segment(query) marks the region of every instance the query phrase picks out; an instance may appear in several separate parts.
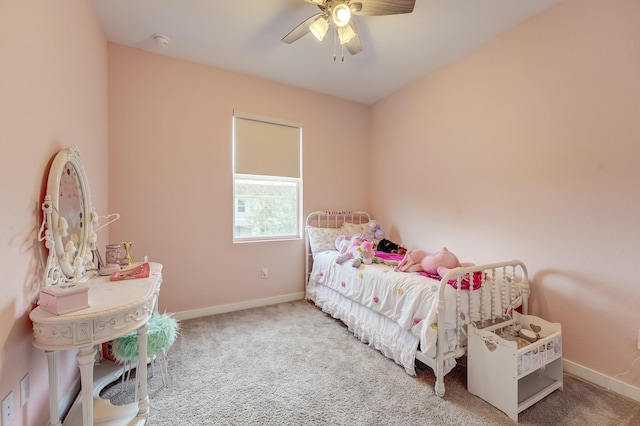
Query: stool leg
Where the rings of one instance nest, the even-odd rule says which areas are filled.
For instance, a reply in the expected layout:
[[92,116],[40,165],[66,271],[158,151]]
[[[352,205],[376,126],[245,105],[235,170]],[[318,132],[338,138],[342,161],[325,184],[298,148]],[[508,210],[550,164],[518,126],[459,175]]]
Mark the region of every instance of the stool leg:
[[[130,377],[131,369],[131,365],[129,361],[125,361],[123,364],[123,369],[121,377],[121,388],[120,393],[123,393],[128,387],[126,381],[128,381]],[[127,369],[127,366],[129,366],[129,369]]]
[[162,380],[163,387],[167,387],[169,383],[168,372],[168,362],[166,352],[166,350],[163,350],[161,354],[159,354],[160,370],[161,370]]
[[148,377],[151,378],[153,378],[155,372],[154,367],[155,357],[156,359],[157,355],[153,355],[150,357],[151,373]]

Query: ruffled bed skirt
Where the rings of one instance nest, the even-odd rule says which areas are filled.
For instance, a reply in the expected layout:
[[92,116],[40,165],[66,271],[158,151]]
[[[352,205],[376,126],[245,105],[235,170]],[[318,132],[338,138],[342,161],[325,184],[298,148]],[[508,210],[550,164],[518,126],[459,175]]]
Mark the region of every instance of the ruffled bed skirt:
[[311,300],[326,313],[346,324],[349,330],[363,342],[379,351],[388,358],[403,366],[408,374],[415,376],[415,355],[419,342],[419,338],[413,335],[410,330],[403,329],[395,322],[378,313],[373,311],[314,281],[310,279],[305,296]]

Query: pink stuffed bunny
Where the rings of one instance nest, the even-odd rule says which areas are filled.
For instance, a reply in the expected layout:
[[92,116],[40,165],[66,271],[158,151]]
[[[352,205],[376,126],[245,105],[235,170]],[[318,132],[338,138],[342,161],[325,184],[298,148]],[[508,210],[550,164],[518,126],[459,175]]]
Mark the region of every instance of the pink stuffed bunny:
[[456,256],[445,247],[443,249],[423,258],[421,262],[421,266],[424,271],[431,274],[436,274],[442,277],[450,270],[460,266],[461,264]]
[[426,251],[422,250],[408,250],[403,259],[394,270],[402,272],[419,272],[423,271],[421,264],[422,260],[428,255]]
[[424,272],[442,277],[450,270],[462,266],[472,266],[472,263],[461,263],[456,256],[445,247],[443,249],[430,255],[422,250],[414,250],[408,251],[403,259],[395,269],[396,271],[405,272]]

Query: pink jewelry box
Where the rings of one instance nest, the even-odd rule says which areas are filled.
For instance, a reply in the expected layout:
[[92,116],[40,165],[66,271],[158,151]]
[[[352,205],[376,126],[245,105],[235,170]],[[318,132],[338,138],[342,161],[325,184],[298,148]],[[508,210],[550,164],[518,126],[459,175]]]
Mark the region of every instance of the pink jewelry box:
[[56,315],[60,315],[90,307],[88,300],[88,285],[85,283],[68,284],[52,286],[47,288],[41,289],[39,304],[42,309]]

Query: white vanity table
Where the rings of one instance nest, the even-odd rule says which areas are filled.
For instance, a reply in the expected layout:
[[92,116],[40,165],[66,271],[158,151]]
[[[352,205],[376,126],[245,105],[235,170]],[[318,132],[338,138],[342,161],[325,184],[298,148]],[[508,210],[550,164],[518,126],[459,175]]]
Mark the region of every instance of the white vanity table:
[[[40,301],[44,304],[34,309],[29,316],[33,323],[34,346],[44,350],[47,354],[49,377],[49,409],[51,426],[61,426],[59,415],[58,376],[59,351],[78,349],[77,357],[81,380],[82,425],[91,426],[95,423],[106,425],[144,425],[148,419],[147,368],[140,368],[138,372],[140,378],[139,401],[129,406],[115,406],[104,400],[94,397],[94,367],[98,345],[137,329],[140,359],[138,365],[146,365],[148,321],[154,311],[162,279],[162,264],[150,263],[149,277],[110,282],[108,276],[97,275],[101,256],[96,256],[96,231],[107,224],[98,227],[100,217],[93,211],[88,183],[78,149],[73,145],[58,152],[53,159],[48,175],[47,190],[42,206],[43,220],[38,237],[49,251]],[[82,288],[83,301],[75,305],[66,298],[63,309],[59,309],[63,304],[58,294],[75,291]],[[71,414],[65,421],[65,425],[80,421]]]
[[111,340],[137,329],[140,358],[139,365],[146,365],[146,338],[148,327],[147,322],[153,311],[162,280],[162,264],[150,263],[150,276],[146,278],[110,282],[108,277],[96,276],[87,280],[90,307],[62,315],[54,315],[39,307],[30,312],[30,318],[33,322],[34,338],[33,345],[46,351],[49,369],[50,405],[50,425],[55,426],[61,424],[58,415],[59,406],[58,395],[58,359],[60,350],[79,349],[77,356],[81,377],[83,425],[104,424],[144,424],[148,416],[148,399],[146,385],[146,369],[142,368],[136,373],[140,375],[140,398],[136,407],[112,406],[108,401],[98,400],[94,401],[93,382],[93,370],[96,357],[96,345]]

